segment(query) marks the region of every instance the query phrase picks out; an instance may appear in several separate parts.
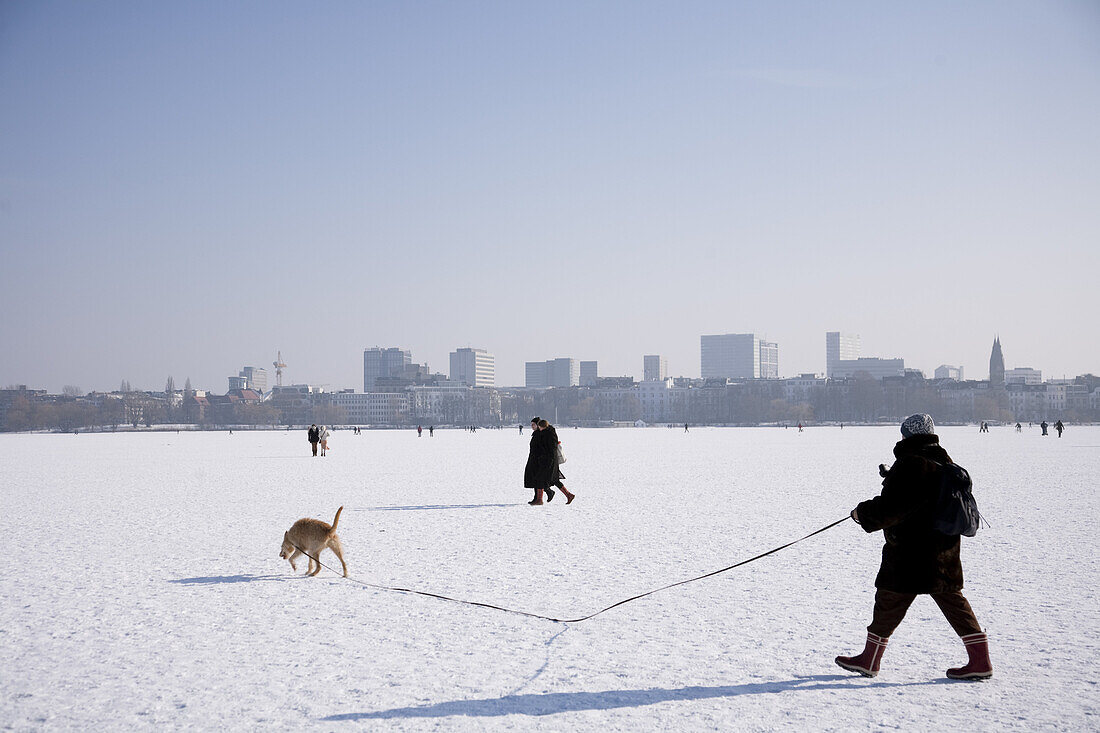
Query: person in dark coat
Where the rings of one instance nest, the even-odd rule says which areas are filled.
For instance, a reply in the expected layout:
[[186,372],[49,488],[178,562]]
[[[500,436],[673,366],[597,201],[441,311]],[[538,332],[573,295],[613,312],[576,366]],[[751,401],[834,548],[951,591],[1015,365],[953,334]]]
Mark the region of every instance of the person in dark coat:
[[[566,503],[570,504],[576,496],[566,488],[562,481],[565,477],[560,470],[559,455],[558,451],[559,439],[555,428],[545,420],[539,420],[539,433],[547,433],[545,450],[549,453],[548,459],[554,464],[550,471],[553,485],[560,489],[567,499]],[[551,488],[547,487],[547,502],[551,502],[555,494]]]
[[541,418],[534,416],[531,421],[531,437],[529,445],[529,454],[524,473],[524,487],[534,489],[534,498],[528,503],[532,505],[543,505],[543,495],[545,490],[551,483],[546,480],[547,473],[544,467],[546,461],[545,450],[545,435],[540,436],[539,423]]
[[946,675],[954,679],[984,679],[992,676],[987,637],[981,628],[969,603],[962,593],[963,583],[959,536],[940,534],[933,527],[943,464],[951,462],[950,456],[939,444],[931,416],[923,414],[909,416],[901,425],[902,439],[894,448],[895,462],[889,470],[880,465],[883,487],[879,496],[859,504],[850,515],[868,534],[882,529],[885,541],[880,568],[874,584],[877,588],[872,621],[869,625],[865,650],[856,657],[837,656],[835,662],[843,668],[870,677],[876,676],[888,641],[917,595],[929,594],[964,643],[970,660],[964,667],[948,669]]
[[320,431],[317,425],[313,424],[308,430],[307,435],[308,440],[311,444],[312,450],[312,454],[315,458],[318,454],[318,445],[320,441]]

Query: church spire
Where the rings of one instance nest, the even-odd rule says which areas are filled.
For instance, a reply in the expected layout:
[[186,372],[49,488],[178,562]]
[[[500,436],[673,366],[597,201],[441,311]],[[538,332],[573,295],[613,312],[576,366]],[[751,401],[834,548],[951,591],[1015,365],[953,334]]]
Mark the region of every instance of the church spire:
[[989,365],[989,376],[990,386],[995,389],[1003,388],[1005,384],[1005,367],[1003,355],[999,339],[999,335],[996,335],[993,345]]

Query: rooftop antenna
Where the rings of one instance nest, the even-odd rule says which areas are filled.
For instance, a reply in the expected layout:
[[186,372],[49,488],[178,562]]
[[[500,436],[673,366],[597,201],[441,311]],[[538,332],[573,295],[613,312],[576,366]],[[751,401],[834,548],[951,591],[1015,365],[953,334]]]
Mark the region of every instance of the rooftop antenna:
[[282,387],[283,369],[287,366],[283,361],[281,357],[281,351],[277,351],[277,358],[273,365],[276,369],[276,386]]

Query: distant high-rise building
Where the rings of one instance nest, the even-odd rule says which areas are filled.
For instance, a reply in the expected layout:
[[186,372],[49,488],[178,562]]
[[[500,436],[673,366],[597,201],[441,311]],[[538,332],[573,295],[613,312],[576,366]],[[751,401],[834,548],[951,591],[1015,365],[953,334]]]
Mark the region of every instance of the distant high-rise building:
[[579,384],[582,386],[592,386],[596,385],[598,378],[598,361],[580,361],[579,366]]
[[989,365],[989,380],[992,388],[1003,388],[1005,384],[1005,365],[1002,351],[998,335],[995,339],[992,349]]
[[668,375],[667,359],[659,355],[645,355],[643,358],[643,381],[664,380]]
[[559,358],[541,362],[525,362],[525,383],[527,387],[566,387],[579,385],[579,367],[577,359],[567,358]]
[[246,388],[254,390],[260,393],[267,392],[267,376],[266,369],[249,366],[245,366],[239,373],[239,376],[245,378],[247,384]]
[[450,380],[474,387],[495,387],[495,356],[483,349],[467,348],[460,348],[450,354]]
[[539,388],[548,387],[547,366],[547,362],[544,361],[540,362],[525,362],[525,386],[529,388]]
[[411,364],[411,351],[394,347],[388,348],[372,347],[364,351],[364,392],[370,392],[374,390],[376,380],[380,378],[396,376],[402,373],[407,365]]
[[229,390],[253,389],[257,392],[262,393],[266,391],[267,381],[265,369],[246,366],[240,371],[238,376],[228,378],[229,386]]
[[833,372],[837,362],[842,361],[856,360],[860,357],[861,343],[859,335],[839,332],[826,332],[826,377],[836,377]]
[[760,359],[760,379],[779,379],[779,353],[778,344],[774,342],[768,342],[761,340],[759,345]]
[[950,365],[941,365],[935,369],[934,374],[935,379],[951,379],[960,382],[964,380],[963,374],[964,372],[963,367],[957,367]]
[[760,337],[752,333],[743,334],[701,335],[701,378],[778,378],[778,344],[764,341]]

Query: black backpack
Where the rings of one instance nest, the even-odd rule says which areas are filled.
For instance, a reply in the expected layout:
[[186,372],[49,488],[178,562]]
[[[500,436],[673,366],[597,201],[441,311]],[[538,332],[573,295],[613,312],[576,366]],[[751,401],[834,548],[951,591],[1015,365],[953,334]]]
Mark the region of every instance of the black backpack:
[[983,519],[979,511],[972,492],[972,481],[966,469],[952,462],[941,464],[937,463],[941,468],[940,487],[933,520],[933,527],[936,531],[949,536],[975,536]]

